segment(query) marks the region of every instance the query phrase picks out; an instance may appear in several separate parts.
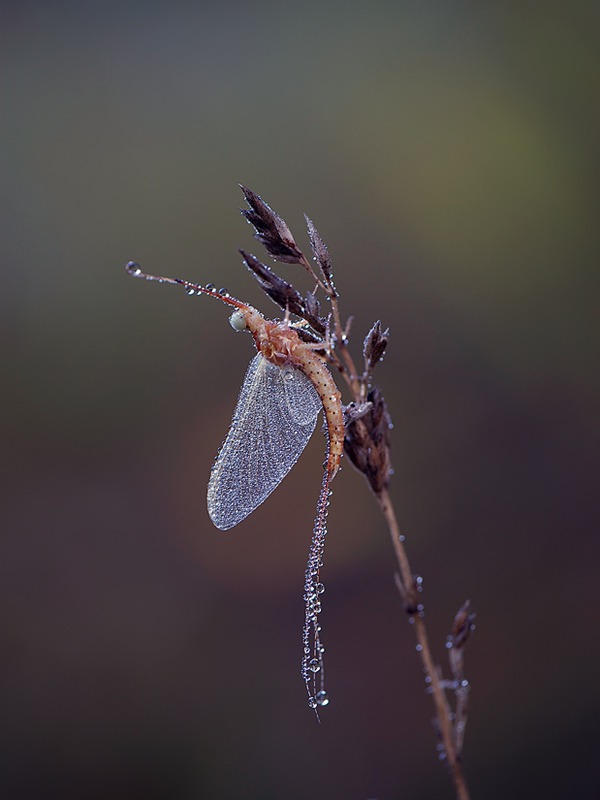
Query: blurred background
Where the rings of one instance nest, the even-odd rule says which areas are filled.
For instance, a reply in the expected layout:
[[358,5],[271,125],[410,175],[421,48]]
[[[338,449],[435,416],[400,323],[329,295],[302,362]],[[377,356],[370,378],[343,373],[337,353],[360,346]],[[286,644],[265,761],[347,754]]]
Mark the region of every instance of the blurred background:
[[[391,344],[378,376],[395,423],[392,490],[413,566],[423,576],[430,635],[440,661],[453,615],[467,597],[477,611],[477,629],[466,654],[473,701],[466,735],[465,766],[474,798],[600,798],[598,509],[599,383],[598,261],[599,13],[597,3],[287,2],[34,2],[2,5],[2,219],[0,317],[2,348],[0,603],[1,796],[9,798],[288,798],[451,798],[454,791],[435,750],[431,704],[393,580],[395,564],[387,532],[365,483],[347,462],[335,482],[326,555],[323,627],[331,702],[317,726],[299,674],[303,574],[324,456],[324,438],[318,434],[280,489],[240,527],[222,534],[208,521],[204,490],[253,349],[250,338],[233,334],[221,304],[127,277],[122,265],[135,258],[148,270],[220,285],[272,315],[277,313],[241,264],[238,246],[264,256],[239,213],[242,181],[272,204],[307,249],[302,213],[308,212],[331,249],[344,315],[354,314],[353,351],[376,318],[391,329]],[[279,273],[307,289],[299,267],[278,265]]]

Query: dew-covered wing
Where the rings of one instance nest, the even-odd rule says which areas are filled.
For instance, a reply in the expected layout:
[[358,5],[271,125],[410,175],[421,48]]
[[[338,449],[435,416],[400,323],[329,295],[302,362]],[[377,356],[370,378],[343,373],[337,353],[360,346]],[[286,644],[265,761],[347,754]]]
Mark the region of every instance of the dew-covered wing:
[[218,529],[226,530],[236,525],[260,505],[279,484],[295,463],[306,446],[315,426],[317,417],[322,405],[314,386],[303,373],[292,367],[276,367],[259,354],[251,362],[245,377],[229,431],[214,465],[208,485],[207,504],[210,517]]

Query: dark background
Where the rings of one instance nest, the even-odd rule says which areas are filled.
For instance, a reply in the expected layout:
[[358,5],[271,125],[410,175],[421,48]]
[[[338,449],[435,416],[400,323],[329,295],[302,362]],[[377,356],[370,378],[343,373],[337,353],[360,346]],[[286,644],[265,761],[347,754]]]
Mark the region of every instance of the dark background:
[[[208,3],[178,2],[28,2],[2,5],[2,233],[0,313],[2,344],[2,532],[0,544],[0,794],[8,798],[408,799],[453,797],[450,783],[437,758],[420,666],[393,582],[395,565],[385,526],[361,477],[346,463],[334,486],[326,557],[323,623],[331,703],[317,726],[299,675],[303,572],[321,474],[325,440],[316,434],[290,478],[239,529],[220,534],[206,517],[205,487],[216,449],[223,438],[253,346],[232,332],[220,304],[128,278],[122,265],[133,257],[148,269],[221,285],[270,314],[277,313],[239,262],[237,246],[262,254],[237,210],[243,204],[236,182],[244,182],[272,203],[306,247],[302,211],[313,217],[334,259],[344,315],[354,314],[354,353],[375,318],[392,328],[389,352],[378,376],[395,422],[393,494],[414,568],[423,574],[430,632],[439,660],[454,611],[469,596],[479,617],[466,662],[473,689],[464,760],[473,795],[479,798],[600,798],[598,601],[598,266],[599,16],[597,3],[304,2]],[[282,265],[279,271],[306,288],[300,268]]]

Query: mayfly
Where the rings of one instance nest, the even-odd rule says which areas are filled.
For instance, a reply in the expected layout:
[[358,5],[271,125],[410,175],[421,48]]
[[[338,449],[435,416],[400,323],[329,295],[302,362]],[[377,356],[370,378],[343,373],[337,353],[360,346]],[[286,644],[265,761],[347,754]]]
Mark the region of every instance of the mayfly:
[[329,345],[322,341],[310,343],[302,340],[287,313],[283,321],[269,321],[256,309],[209,284],[201,286],[182,279],[149,275],[135,262],[129,262],[126,267],[130,275],[152,281],[181,285],[189,295],[209,295],[235,308],[229,320],[235,331],[250,331],[258,352],[249,365],[234,413],[230,429],[213,467],[208,485],[207,502],[210,517],[218,529],[227,530],[238,524],[262,503],[280,483],[298,459],[314,430],[319,412],[323,410],[327,443],[327,451],[304,584],[305,615],[302,638],[303,649],[301,667],[311,709],[327,705],[329,701],[324,686],[323,648],[318,620],[324,586],[320,581],[331,483],[339,468],[344,445],[344,418],[340,393],[320,353]]

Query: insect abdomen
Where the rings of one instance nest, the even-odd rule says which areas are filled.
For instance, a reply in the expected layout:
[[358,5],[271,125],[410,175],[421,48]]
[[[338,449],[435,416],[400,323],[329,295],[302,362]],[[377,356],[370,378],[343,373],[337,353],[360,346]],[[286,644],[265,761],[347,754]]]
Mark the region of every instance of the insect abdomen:
[[312,382],[322,402],[329,441],[327,471],[331,480],[338,470],[343,450],[344,436],[344,423],[341,402],[341,395],[329,371],[318,356],[310,350],[305,350],[299,359],[299,367]]

